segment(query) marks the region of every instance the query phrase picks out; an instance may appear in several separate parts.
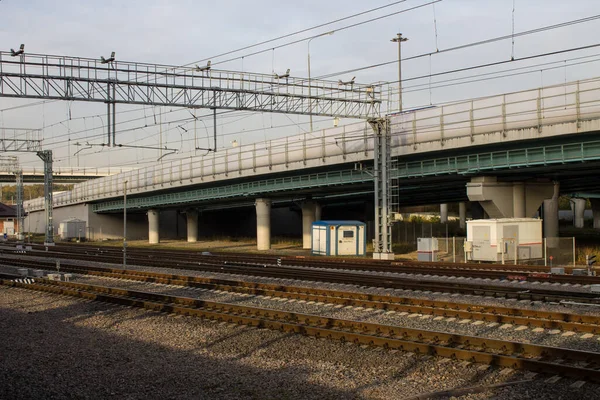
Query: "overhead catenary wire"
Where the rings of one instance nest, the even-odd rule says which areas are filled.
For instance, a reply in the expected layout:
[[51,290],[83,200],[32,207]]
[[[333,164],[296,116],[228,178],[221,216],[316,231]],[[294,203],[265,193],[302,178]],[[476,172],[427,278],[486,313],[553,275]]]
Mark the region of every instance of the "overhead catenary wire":
[[[345,138],[346,142],[350,143],[354,141],[360,141],[364,140],[364,132],[361,128],[356,130],[347,132]],[[439,127],[435,124],[431,124],[419,127],[419,133],[434,132]],[[514,112],[509,115],[515,117],[521,114],[524,115],[534,114],[537,112],[533,110],[519,112]],[[445,126],[445,130],[450,131],[454,129],[463,129],[461,128],[453,128],[451,123]],[[269,145],[273,150],[283,146],[288,146],[280,143],[274,146],[270,144]],[[522,119],[513,122],[532,120],[531,118]],[[131,163],[118,164],[121,166],[134,165]],[[331,137],[327,137],[328,143],[333,143]],[[581,106],[581,110],[585,110],[589,106]],[[290,136],[287,138],[299,138],[295,135],[294,136]],[[308,148],[318,147],[318,144]],[[585,115],[586,111],[583,111],[581,115]],[[480,126],[485,126],[489,124],[477,125]],[[498,124],[494,122],[488,125]],[[353,131],[358,135],[352,135]],[[291,144],[300,142],[288,142]],[[553,110],[548,110],[545,112],[550,112]],[[320,139],[320,137],[315,137],[315,139]],[[148,158],[148,163],[152,162]],[[591,82],[595,80],[590,80],[587,82]],[[449,105],[454,103],[445,103]],[[553,107],[557,109],[561,107]],[[456,123],[460,125],[460,121]],[[569,107],[574,109],[574,106]],[[264,141],[267,142],[271,143],[271,141]],[[484,97],[479,99],[485,99]],[[280,139],[275,141],[281,141]]]
[[[431,78],[432,76],[436,76],[440,74],[429,74],[428,77]],[[434,53],[430,53],[430,55],[431,57],[431,54],[435,54]],[[448,72],[445,73],[451,73],[452,71]],[[448,49],[447,49],[443,51],[448,51]],[[419,79],[417,78],[411,78],[414,79]],[[395,62],[397,62],[396,60]],[[133,111],[132,109],[131,111]],[[513,37],[514,39],[514,36]]]
[[[439,51],[423,53],[416,55],[403,58],[401,62],[417,59],[430,56],[430,55],[441,54],[473,47],[492,43],[512,38],[514,35],[505,35],[474,42],[439,50]],[[600,15],[596,15],[588,17],[552,25],[521,32],[515,34],[514,37],[518,37],[547,31],[573,25],[592,21],[600,19]],[[395,64],[399,62],[396,58],[395,60],[373,64],[337,72],[329,74],[325,74],[317,77],[314,79],[325,79],[345,74]],[[384,83],[394,83],[394,81],[387,81]]]
[[[494,66],[505,64],[512,62],[516,62],[553,55],[576,51],[598,47],[600,44],[592,44],[594,45],[583,46],[575,48],[566,49],[534,55],[528,56],[513,60],[505,60],[489,63],[472,66],[434,73],[403,79],[403,82],[405,82],[438,76],[467,71]],[[217,114],[217,115],[234,112],[238,110],[228,110]],[[387,81],[382,83],[380,85],[397,83],[397,81]],[[175,110],[170,110],[168,113],[188,110],[186,109],[179,109]],[[144,118],[136,118],[136,119],[125,121],[122,123],[138,120]],[[76,132],[70,132],[76,134],[81,133],[81,131]],[[53,126],[58,125],[61,123],[59,122],[52,125]],[[129,112],[132,110],[122,111],[125,112]],[[211,117],[207,115],[203,117]],[[522,68],[528,68],[527,66]],[[202,116],[197,118],[203,118]]]
[[[542,32],[581,23],[592,21],[600,18],[600,14],[592,16],[564,22],[517,33],[488,39],[481,41],[473,42],[441,50],[437,49],[435,52],[431,52],[405,58],[401,61],[406,61],[436,54],[444,53],[448,52],[485,44],[516,37]],[[374,68],[397,63],[398,60],[390,61],[338,72],[317,77],[314,79],[324,79],[329,77],[341,75],[347,73]],[[36,105],[49,102],[58,101],[60,100],[50,100],[31,104]],[[418,7],[434,4],[435,2],[419,5]],[[29,106],[31,105],[23,105],[12,108],[20,108]],[[398,13],[413,10],[411,9],[399,11]],[[373,22],[373,20],[363,21],[364,23]],[[284,45],[294,44],[298,42],[291,42]],[[267,49],[274,52],[275,48]],[[345,29],[356,25],[344,27]],[[250,56],[247,54],[242,56],[245,57]],[[309,40],[310,37],[302,40]]]
[[[379,20],[425,7],[443,1],[441,0],[432,0],[432,1],[415,6],[392,13],[360,22],[335,29],[336,32],[347,30],[355,27],[374,22]],[[313,38],[315,36],[310,36],[276,46],[268,49],[264,49],[225,60],[213,63],[210,65],[216,65],[238,60],[244,57],[248,57],[253,56],[277,49],[287,47],[299,43],[305,42]],[[184,64],[184,67],[192,64],[194,63]]]
[[[147,126],[141,126],[143,127],[138,127],[125,130],[120,130],[121,133],[131,131],[142,129]],[[455,69],[451,71],[447,71],[438,73],[432,75],[436,75],[448,74],[456,72]],[[225,134],[223,136],[237,135],[241,132],[233,132],[235,133]],[[406,80],[410,80],[419,79],[426,76],[417,77],[409,78]],[[184,119],[182,120],[171,121],[168,123],[186,121],[191,119]],[[235,111],[231,110],[229,111],[225,111],[222,113],[232,113]],[[528,58],[535,57],[539,57],[543,55],[535,55],[537,56],[525,57]],[[523,68],[534,68],[535,66],[520,67]],[[482,66],[469,67],[472,68],[480,68],[484,66]],[[575,59],[580,59],[591,56],[586,56],[584,57],[579,57]],[[180,110],[171,110],[170,112],[182,111]],[[499,72],[494,72],[489,74],[501,73]],[[277,126],[272,128],[278,128],[282,126]],[[253,130],[255,131],[260,130],[265,128]],[[250,130],[245,132],[247,133],[253,131]],[[455,78],[458,79],[467,79],[465,78]],[[554,54],[558,52],[553,52],[550,54]],[[204,116],[209,118],[209,115]],[[568,51],[564,50],[560,52]],[[540,70],[536,69],[536,72]],[[130,122],[129,120],[124,122]],[[97,135],[98,137],[103,135]],[[53,142],[49,144],[54,144]],[[463,69],[459,69],[462,71]],[[296,123],[293,125],[297,125]]]
[[[457,78],[465,81],[449,83],[444,85],[435,85],[435,83],[441,83],[445,81],[436,82],[428,89],[436,89],[446,87],[459,85],[479,82],[510,77],[535,73],[542,71],[546,71],[564,68],[568,66],[573,66],[586,64],[596,62],[600,62],[600,58],[569,64],[566,64],[566,60],[562,60],[551,64],[559,63],[562,65],[540,69],[535,69],[528,71],[517,72],[501,75],[483,78],[465,80],[466,78]],[[421,89],[403,90],[406,93],[417,92],[426,90],[422,88]],[[530,67],[523,67],[514,70],[520,70],[524,68],[535,68],[535,66]],[[567,84],[566,75],[565,77],[564,83]],[[421,85],[416,85],[413,87],[419,86],[423,86]],[[594,55],[598,57],[598,54]],[[481,75],[487,75],[486,73]]]
[[[484,64],[484,65],[475,66],[459,69],[421,76],[408,78],[404,81],[416,80],[426,77],[432,78],[430,77],[435,76],[460,72],[477,68],[482,68],[509,62],[508,60],[500,61],[500,62]],[[555,54],[572,51],[599,46],[597,45],[592,45],[590,46],[585,46],[577,48],[571,49],[567,49],[559,51],[546,53],[526,57],[513,61],[518,61]],[[181,110],[172,110],[168,112],[183,111]],[[222,113],[234,112],[232,111],[226,111]],[[131,120],[123,122],[131,122]],[[140,120],[138,118],[133,120]],[[81,132],[74,132],[79,134]],[[527,66],[522,68],[528,68]]]
[[[434,52],[425,53],[418,55],[405,58],[401,61],[406,61],[432,55],[433,54],[439,54],[485,44],[507,39],[508,38],[514,39],[516,37],[537,33],[581,23],[592,21],[600,18],[600,14],[592,16],[564,22],[557,24],[542,27],[509,35],[501,36],[497,37],[440,50],[438,49]],[[314,79],[323,79],[344,74],[393,64],[398,62],[398,60],[385,62],[338,72],[331,74],[323,75]],[[389,16],[408,11],[428,5],[432,5],[442,0],[439,0],[424,4],[374,19],[363,21],[358,24],[373,22],[378,19]],[[278,48],[308,40],[312,37],[308,37],[301,40],[292,42],[279,46],[267,49],[264,51],[273,51]],[[46,101],[13,107],[9,109],[21,108],[61,100],[46,100]],[[352,25],[336,29],[337,31],[350,28],[358,25],[354,24]],[[258,53],[244,55],[227,61],[232,61],[243,57],[247,57]],[[187,66],[187,63],[182,66]],[[237,50],[231,51],[236,52]]]
[[[344,17],[308,28],[299,30],[288,34],[283,35],[254,44],[245,46],[240,48],[222,53],[209,57],[204,58],[184,65],[185,66],[203,62],[239,52],[263,45],[271,43],[294,36],[337,23],[360,16],[394,6],[405,2],[408,0],[400,0],[392,3],[370,9]],[[275,47],[266,50],[271,50],[275,51]]]
[[[519,58],[512,60],[509,59],[460,68],[429,74],[406,78],[401,81],[404,82],[438,76],[455,73],[468,71],[511,63],[523,61],[537,58],[544,57],[571,52],[578,51],[600,47],[600,43],[595,43],[595,44],[565,49],[549,52],[532,55]],[[388,81],[379,82],[375,85],[380,86],[397,83],[397,79]]]

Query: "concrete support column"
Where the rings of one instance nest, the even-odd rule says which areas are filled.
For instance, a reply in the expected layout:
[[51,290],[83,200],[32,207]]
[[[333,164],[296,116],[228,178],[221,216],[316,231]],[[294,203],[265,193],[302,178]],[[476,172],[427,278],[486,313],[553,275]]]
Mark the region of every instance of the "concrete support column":
[[316,215],[316,204],[311,201],[306,201],[302,203],[302,229],[303,245],[303,249],[311,249],[312,245],[311,241],[312,233],[312,225],[315,221]]
[[448,205],[447,203],[444,203],[440,204],[440,222],[443,223],[447,223],[448,221]]
[[323,218],[321,218],[322,214],[322,207],[320,204],[316,203],[315,204],[315,221],[319,221]]
[[271,200],[261,198],[256,200],[255,205],[256,209],[257,227],[257,250],[269,250],[271,247],[271,231],[270,220],[271,204]]
[[194,209],[189,209],[186,211],[187,229],[187,242],[197,242],[198,238],[198,211]]
[[459,225],[460,229],[465,229],[466,227],[466,203],[464,202],[459,202]]
[[555,183],[553,189],[554,193],[552,198],[543,201],[543,205],[544,219],[543,223],[544,227],[544,236],[547,240],[547,246],[551,248],[556,248],[558,245],[559,225],[558,220],[558,200],[560,188],[559,184]]
[[594,198],[590,199],[592,209],[593,217],[593,228],[596,229],[600,229],[600,199],[599,199]]
[[575,228],[584,228],[584,215],[586,203],[586,199],[576,198],[572,198],[571,201],[571,205],[574,213],[573,224]]
[[513,183],[513,216],[516,218],[526,218],[526,204],[525,191],[525,187],[524,183],[520,182]]
[[150,244],[155,244],[159,243],[159,232],[160,226],[159,221],[160,211],[155,209],[151,209],[147,211],[148,219],[148,223],[149,231],[148,235]]

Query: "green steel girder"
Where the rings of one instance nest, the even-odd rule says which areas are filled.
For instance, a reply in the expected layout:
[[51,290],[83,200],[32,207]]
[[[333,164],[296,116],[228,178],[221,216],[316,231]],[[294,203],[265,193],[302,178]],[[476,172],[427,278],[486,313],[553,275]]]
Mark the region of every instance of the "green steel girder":
[[394,178],[416,178],[421,177],[453,174],[464,175],[471,175],[507,169],[585,162],[600,160],[600,140],[584,142],[544,146],[471,154],[402,163],[398,163],[398,169]]
[[[600,160],[600,140],[563,144],[556,144],[501,151],[491,151],[416,161],[398,162],[397,168],[391,171],[392,179],[426,178],[436,176],[460,175],[463,179],[469,175],[498,172],[507,170],[581,163]],[[157,207],[189,205],[226,199],[246,198],[285,192],[290,193],[302,190],[367,183],[373,183],[373,176],[366,171],[356,170],[344,170],[277,178],[170,193],[128,199],[128,209],[146,209]],[[122,211],[123,207],[122,199],[93,204],[92,210],[97,213]],[[415,187],[414,191],[419,193],[419,188]],[[401,190],[406,193],[412,190]]]
[[[178,205],[196,204],[200,202],[239,198],[245,198],[276,193],[318,188],[372,182],[372,176],[365,171],[357,170],[349,170],[345,171],[335,171],[288,177],[276,178],[216,187],[212,187],[136,198],[128,198],[127,203],[128,210],[141,209]],[[92,210],[98,213],[119,211],[123,209],[123,201],[123,199],[93,204]]]

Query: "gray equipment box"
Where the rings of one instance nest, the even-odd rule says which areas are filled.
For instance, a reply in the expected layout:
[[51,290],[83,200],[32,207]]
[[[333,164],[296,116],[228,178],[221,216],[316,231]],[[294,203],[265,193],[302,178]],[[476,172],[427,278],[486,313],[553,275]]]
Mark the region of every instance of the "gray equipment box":
[[437,238],[417,238],[417,253],[418,261],[434,262],[438,260],[438,253],[439,251]]

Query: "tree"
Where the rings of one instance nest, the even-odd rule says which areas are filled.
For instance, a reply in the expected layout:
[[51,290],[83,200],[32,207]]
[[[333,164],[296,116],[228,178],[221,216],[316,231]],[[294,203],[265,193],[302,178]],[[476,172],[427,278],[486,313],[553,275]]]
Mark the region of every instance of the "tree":
[[[16,204],[16,185],[0,185],[0,202],[7,204]],[[42,197],[44,196],[44,184],[33,184],[31,185],[24,185],[24,190],[23,192],[24,200],[27,200]],[[68,191],[73,189],[73,184],[53,184],[53,192],[62,191]]]

